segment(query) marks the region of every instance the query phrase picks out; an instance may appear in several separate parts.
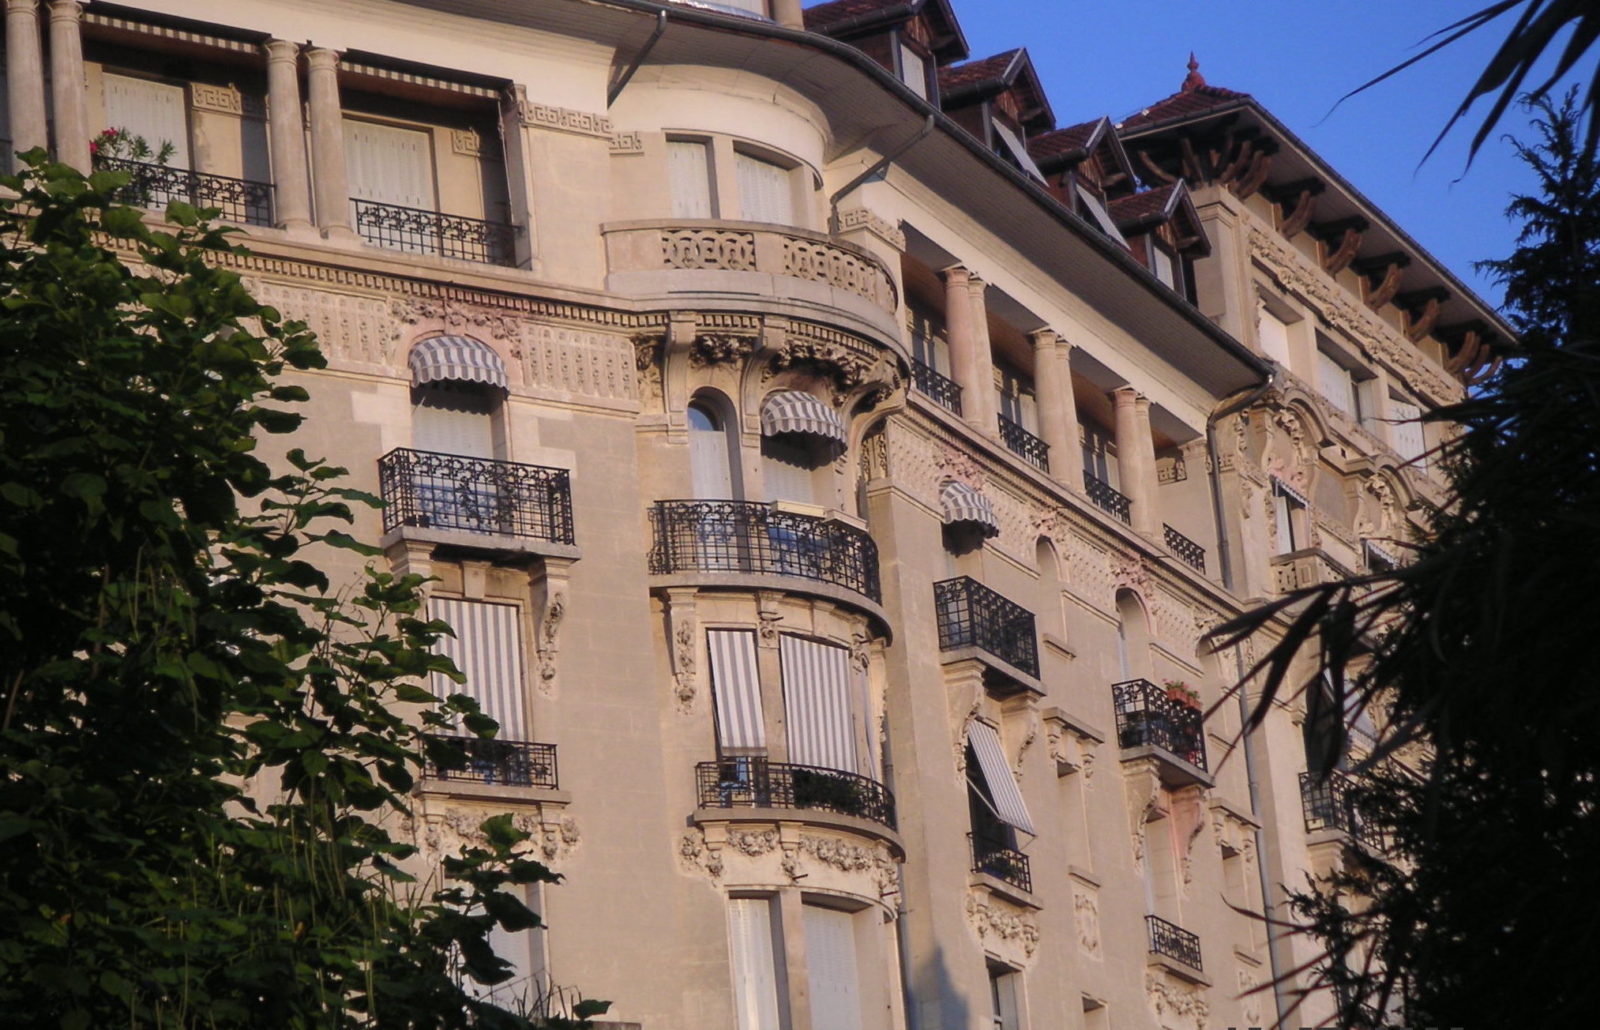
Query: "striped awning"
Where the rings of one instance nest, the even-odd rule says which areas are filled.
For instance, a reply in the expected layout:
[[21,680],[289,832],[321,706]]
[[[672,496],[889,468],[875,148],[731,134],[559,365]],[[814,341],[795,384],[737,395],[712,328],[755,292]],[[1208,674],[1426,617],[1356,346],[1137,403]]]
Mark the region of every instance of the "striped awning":
[[1032,835],[1035,831],[1019,787],[1006,761],[998,732],[994,727],[973,718],[968,724],[968,738],[994,803],[995,813],[1001,820],[1017,829]]
[[461,685],[440,673],[433,673],[433,691],[442,698],[459,693],[473,697],[482,712],[500,722],[498,740],[527,741],[531,739],[523,688],[523,664],[520,610],[514,605],[435,597],[428,600],[428,616],[448,622],[455,634],[440,637],[434,647],[437,652],[450,658],[466,679]]
[[837,413],[821,400],[807,393],[792,390],[774,392],[767,397],[761,408],[761,423],[764,436],[788,433],[802,433],[821,437],[844,445],[847,439],[844,425]]
[[448,381],[482,383],[508,391],[509,381],[505,366],[498,354],[486,343],[470,337],[447,335],[439,335],[422,340],[413,347],[408,358],[414,387],[437,381]]
[[852,685],[848,649],[783,633],[780,637],[780,657],[790,762],[797,764],[854,773],[858,772],[854,721],[851,709]]
[[1304,507],[1310,507],[1309,502],[1305,495],[1282,479],[1276,476],[1271,476],[1271,482],[1275,489]]
[[993,537],[1000,533],[1000,528],[990,500],[980,491],[970,485],[952,480],[947,480],[940,487],[940,500],[945,524],[974,523],[982,527],[984,536]]
[[753,631],[712,629],[707,631],[707,646],[711,667],[719,743],[724,754],[738,754],[758,752],[766,746],[758,667],[756,636]]

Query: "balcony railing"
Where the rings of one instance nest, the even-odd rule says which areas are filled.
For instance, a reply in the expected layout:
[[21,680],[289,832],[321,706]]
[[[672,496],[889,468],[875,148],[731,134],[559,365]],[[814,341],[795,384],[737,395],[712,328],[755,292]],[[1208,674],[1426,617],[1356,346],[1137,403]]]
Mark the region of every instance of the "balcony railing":
[[698,501],[678,500],[657,502],[650,511],[654,542],[649,558],[650,573],[658,575],[691,572],[723,572],[798,577],[848,589],[879,603],[881,599],[877,545],[867,533],[846,523],[814,515],[782,510],[775,505],[740,501]]
[[1031,877],[1028,856],[1013,849],[1007,848],[1004,843],[975,833],[968,833],[972,856],[973,870],[992,876],[1024,891],[1031,892]]
[[273,223],[273,197],[271,184],[121,158],[97,157],[94,162],[96,170],[121,172],[130,176],[130,183],[113,191],[112,197],[120,203],[153,209],[163,209],[172,202],[179,201],[201,208],[219,208],[224,220],[246,224],[269,226]]
[[1170,698],[1167,691],[1146,680],[1138,679],[1115,684],[1112,688],[1120,748],[1126,749],[1147,746],[1158,748],[1202,770],[1207,770],[1201,711],[1190,704]]
[[1001,415],[998,419],[1001,438],[1007,448],[1033,466],[1048,473],[1049,467],[1048,453],[1049,448],[1046,443],[1019,424]]
[[1164,525],[1164,541],[1167,548],[1184,562],[1203,574],[1206,570],[1206,549],[1190,539],[1169,525]]
[[570,545],[575,541],[569,475],[567,470],[401,448],[389,452],[379,460],[380,488],[385,503],[384,532],[404,526],[522,537]]
[[914,387],[941,406],[957,415],[962,413],[962,387],[952,379],[941,374],[931,366],[919,361],[914,361],[912,366]]
[[1113,488],[1109,483],[1086,471],[1084,475],[1084,484],[1086,493],[1090,500],[1100,508],[1124,522],[1131,524],[1131,500]]
[[515,264],[514,245],[516,229],[509,224],[353,198],[356,231],[363,240],[377,246],[411,253],[436,255],[487,264],[510,265]]
[[1379,822],[1363,811],[1354,794],[1357,786],[1348,775],[1333,769],[1325,776],[1310,772],[1301,773],[1299,779],[1306,830],[1310,833],[1328,830],[1342,831],[1362,844],[1380,851],[1387,850],[1387,836]]
[[441,781],[461,781],[493,785],[557,789],[559,784],[555,744],[451,736],[435,738],[459,747],[463,754],[460,761],[428,762],[424,770],[425,778]]
[[1155,915],[1147,915],[1146,920],[1148,931],[1150,951],[1176,960],[1198,971],[1203,971],[1200,941],[1197,935]]
[[1033,613],[969,577],[940,581],[934,585],[940,649],[946,651],[974,647],[987,652],[1030,676],[1037,678],[1039,674],[1035,621]]
[[702,808],[769,808],[818,810],[870,820],[894,830],[896,823],[894,796],[885,786],[869,778],[839,770],[774,762],[754,757],[729,757],[697,765],[698,804]]

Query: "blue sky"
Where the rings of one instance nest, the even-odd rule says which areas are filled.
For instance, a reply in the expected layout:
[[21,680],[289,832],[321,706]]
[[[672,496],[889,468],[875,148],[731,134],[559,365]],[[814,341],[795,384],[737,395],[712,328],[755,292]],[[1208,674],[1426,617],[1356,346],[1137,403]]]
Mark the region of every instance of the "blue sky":
[[[1192,49],[1209,84],[1250,93],[1443,263],[1494,304],[1501,292],[1471,267],[1475,260],[1506,256],[1515,246],[1516,229],[1502,214],[1511,192],[1532,190],[1532,177],[1496,134],[1464,174],[1467,145],[1477,126],[1476,109],[1420,169],[1419,160],[1511,25],[1495,25],[1434,55],[1416,67],[1333,109],[1338,97],[1415,53],[1415,46],[1431,32],[1483,5],[1475,0],[1386,4],[1312,4],[1288,0],[1120,0],[1092,3],[1027,0],[955,0],[954,5],[975,58],[1026,45],[1062,126],[1106,114],[1118,120],[1178,89]],[[1520,111],[1503,124],[1526,138]]]

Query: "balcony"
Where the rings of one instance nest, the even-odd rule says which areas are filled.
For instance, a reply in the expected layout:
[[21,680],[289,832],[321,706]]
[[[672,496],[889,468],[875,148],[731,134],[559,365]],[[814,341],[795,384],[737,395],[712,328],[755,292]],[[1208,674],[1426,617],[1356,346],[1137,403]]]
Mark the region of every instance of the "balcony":
[[1354,575],[1320,549],[1307,548],[1276,556],[1271,560],[1276,590],[1280,593],[1289,593],[1295,590],[1350,578]]
[[1164,524],[1164,541],[1167,549],[1201,574],[1206,573],[1206,553],[1205,549],[1169,525]]
[[352,198],[355,230],[362,240],[375,246],[415,254],[435,255],[458,260],[506,266],[515,266],[514,241],[518,230],[509,224],[427,210]]
[[698,805],[703,809],[789,809],[821,811],[865,820],[893,830],[897,827],[893,794],[881,784],[866,777],[844,771],[769,761],[764,757],[728,757],[696,765]]
[[1172,959],[1196,972],[1203,972],[1200,941],[1197,935],[1155,915],[1146,915],[1149,951],[1153,954]]
[[[400,448],[379,459],[380,488],[384,503],[384,535],[505,551],[576,555],[569,475],[568,470]],[[508,540],[536,542],[533,546],[508,544]]]
[[1356,791],[1356,784],[1347,774],[1334,770],[1324,776],[1309,772],[1300,773],[1299,782],[1306,832],[1310,834],[1332,831],[1342,832],[1358,843],[1379,852],[1387,851],[1387,836],[1378,822],[1363,812],[1358,800],[1351,795]]
[[1048,446],[1044,441],[1027,430],[1019,424],[1001,415],[998,419],[1001,438],[1006,447],[1029,464],[1043,472],[1049,472]]
[[434,736],[435,740],[447,741],[461,749],[461,760],[426,764],[423,775],[429,780],[445,782],[457,781],[488,786],[506,786],[555,790],[559,787],[555,745],[495,739]]
[[1209,781],[1201,711],[1190,704],[1170,697],[1168,691],[1146,680],[1140,679],[1114,684],[1112,688],[1119,746],[1124,752],[1124,761],[1131,757],[1125,753],[1134,749],[1149,749],[1158,757],[1163,759],[1162,781],[1173,787]]
[[927,396],[942,407],[958,416],[962,414],[962,388],[953,380],[936,371],[933,367],[919,361],[912,361],[913,382],[916,390]]
[[1112,487],[1105,481],[1086,471],[1084,475],[1084,485],[1086,494],[1094,504],[1126,524],[1131,524],[1131,500]]
[[1028,856],[1005,846],[1002,842],[979,834],[969,833],[968,837],[971,850],[973,871],[991,876],[1023,891],[1031,893],[1031,877]]
[[129,176],[129,184],[113,189],[111,197],[119,203],[151,209],[164,209],[175,200],[200,208],[219,208],[223,220],[243,224],[269,226],[274,222],[272,188],[270,184],[120,158],[98,157],[93,161],[96,171],[120,172]]
[[654,542],[648,558],[651,575],[702,573],[788,577],[840,588],[881,604],[877,545],[865,531],[835,518],[786,510],[776,504],[751,502],[674,500],[657,502],[650,511]]
[[1015,686],[1038,691],[1039,664],[1034,614],[968,576],[934,583],[939,642],[941,652],[976,652],[973,656],[986,665],[993,679]]

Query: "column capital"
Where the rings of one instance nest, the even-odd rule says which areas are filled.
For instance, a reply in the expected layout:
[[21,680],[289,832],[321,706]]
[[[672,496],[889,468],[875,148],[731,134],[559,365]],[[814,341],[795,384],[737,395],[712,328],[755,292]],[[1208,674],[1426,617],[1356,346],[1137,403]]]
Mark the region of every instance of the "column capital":
[[967,275],[967,285],[970,291],[975,294],[979,294],[987,288],[987,282],[976,274],[968,271]]
[[1142,396],[1134,386],[1127,385],[1113,389],[1111,393],[1116,404],[1132,406]]
[[6,0],[6,8],[8,12],[17,12],[25,14],[32,14],[37,10],[38,0]]
[[[50,0],[50,12],[52,21],[78,21],[81,17],[83,7],[87,4],[88,0]],[[12,0],[7,0],[9,5]]]
[[1053,350],[1063,342],[1059,334],[1054,330],[1048,327],[1042,327],[1032,331],[1028,335],[1032,341],[1036,351],[1042,351]]
[[314,46],[308,46],[305,51],[309,67],[319,69],[336,67],[342,55],[341,51],[330,48]]
[[956,264],[940,270],[940,275],[945,279],[946,283],[958,282],[965,283],[970,276],[970,272],[964,265]]
[[290,40],[273,38],[262,45],[270,61],[277,62],[296,61],[300,51],[300,44]]

